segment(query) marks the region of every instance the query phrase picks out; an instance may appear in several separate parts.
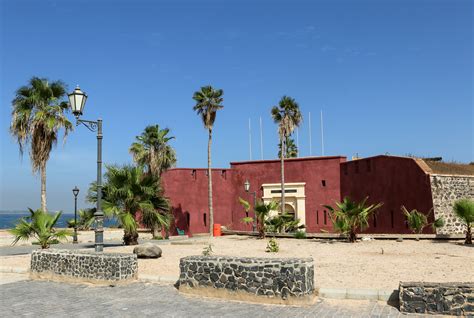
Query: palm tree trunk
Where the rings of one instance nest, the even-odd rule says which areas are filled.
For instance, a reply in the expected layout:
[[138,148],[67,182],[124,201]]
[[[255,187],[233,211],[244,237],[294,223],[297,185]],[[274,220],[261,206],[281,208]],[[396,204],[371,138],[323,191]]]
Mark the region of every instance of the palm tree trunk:
[[46,196],[46,163],[43,163],[40,168],[41,180],[41,209],[45,212],[47,211]]
[[351,229],[349,235],[349,242],[354,243],[357,241],[357,235],[355,231],[356,230]]
[[281,141],[281,153],[280,157],[281,163],[281,213],[284,214],[285,208],[285,188],[284,181],[285,183],[284,174],[284,162],[285,144],[283,136],[282,135],[280,139]]
[[161,228],[159,226],[155,225],[153,226],[152,227],[152,238],[159,238],[157,237],[161,236]]
[[467,224],[467,229],[466,233],[465,244],[469,244],[469,245],[473,244],[472,241],[471,225],[469,224]]
[[212,191],[212,181],[211,160],[211,154],[212,132],[212,128],[209,128],[208,150],[208,193],[209,215],[209,228],[210,236],[213,237],[214,217],[213,212]]

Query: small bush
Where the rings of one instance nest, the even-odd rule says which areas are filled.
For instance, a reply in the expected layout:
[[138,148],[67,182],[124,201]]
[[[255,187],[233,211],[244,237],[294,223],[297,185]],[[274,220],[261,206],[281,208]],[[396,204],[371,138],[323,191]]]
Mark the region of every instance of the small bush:
[[266,248],[266,252],[277,253],[279,250],[279,245],[275,238],[271,238],[268,243]]
[[303,239],[307,238],[306,232],[301,230],[300,230],[298,231],[297,231],[293,234],[294,238],[299,239]]
[[[48,243],[52,245],[55,244],[59,244],[60,242],[59,240],[55,239],[52,240]],[[33,240],[32,245],[40,245],[42,244],[38,241],[34,241]]]
[[205,246],[202,252],[202,255],[205,256],[209,256],[213,254],[212,244],[209,244],[206,248]]

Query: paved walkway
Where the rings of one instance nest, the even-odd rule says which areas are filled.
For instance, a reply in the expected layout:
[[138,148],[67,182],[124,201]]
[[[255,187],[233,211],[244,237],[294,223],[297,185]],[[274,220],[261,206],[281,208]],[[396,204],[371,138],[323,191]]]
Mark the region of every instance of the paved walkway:
[[136,283],[124,286],[112,287],[102,287],[41,281],[31,281],[25,280],[0,285],[0,305],[2,317],[17,317],[21,316],[42,317],[143,317],[147,316],[164,317],[249,317],[253,318],[264,317],[372,317],[396,317],[401,316],[397,309],[381,302],[368,301],[334,300],[319,299],[315,305],[307,307],[300,307],[254,304],[193,297],[182,295],[174,287],[154,284]]

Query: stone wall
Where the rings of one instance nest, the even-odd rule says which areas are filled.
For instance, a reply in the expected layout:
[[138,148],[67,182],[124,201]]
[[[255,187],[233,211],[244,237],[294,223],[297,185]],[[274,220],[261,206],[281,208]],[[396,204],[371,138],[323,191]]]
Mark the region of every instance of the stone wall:
[[453,205],[456,200],[463,198],[469,198],[474,199],[474,176],[439,175],[432,174],[430,177],[433,202],[434,212],[436,218],[441,217],[445,220],[445,226],[437,230],[437,234],[461,234],[465,232],[465,227],[461,221],[456,217],[453,211]]
[[400,282],[399,293],[400,311],[408,313],[426,313],[435,314],[460,315],[474,315],[474,283],[426,283]]
[[99,282],[115,282],[127,280],[132,280],[137,278],[138,269],[137,256],[133,254],[82,252],[77,251],[48,249],[49,250],[37,250],[32,252],[31,259],[31,272],[34,277],[45,278],[60,278],[64,280]]
[[299,259],[293,258],[246,258],[211,256],[191,256],[180,259],[180,275],[178,283],[179,289],[185,291],[200,290],[199,294],[203,295],[202,289],[206,289],[211,292],[209,296],[226,297],[247,300],[265,299],[283,303],[288,300],[303,299],[311,302],[314,298],[314,267],[312,258]]

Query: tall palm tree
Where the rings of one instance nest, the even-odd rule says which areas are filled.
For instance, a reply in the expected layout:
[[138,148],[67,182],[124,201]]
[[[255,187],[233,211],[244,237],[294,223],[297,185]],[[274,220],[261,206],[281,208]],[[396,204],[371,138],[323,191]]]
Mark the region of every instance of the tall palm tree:
[[[290,137],[287,137],[285,141],[285,158],[294,158],[298,157],[298,149],[294,141],[295,140]],[[281,141],[278,145],[279,147],[278,157],[281,157],[282,145]]]
[[146,168],[148,172],[158,177],[163,172],[176,165],[176,155],[175,150],[167,143],[175,137],[168,136],[170,131],[168,128],[160,129],[159,125],[150,125],[145,128],[141,135],[136,137],[137,141],[132,144],[129,150],[133,157],[134,162],[141,166]]
[[213,236],[214,217],[213,213],[212,190],[211,155],[212,132],[217,112],[225,106],[222,105],[223,99],[223,89],[214,89],[211,85],[202,87],[200,91],[196,91],[193,95],[193,99],[197,102],[193,108],[201,118],[205,127],[208,131],[208,195],[209,215],[210,235]]
[[283,96],[279,102],[278,106],[273,106],[271,110],[271,114],[274,121],[278,126],[278,131],[280,139],[281,149],[280,153],[281,169],[281,212],[284,213],[285,211],[285,197],[284,174],[284,155],[286,152],[286,142],[287,138],[291,135],[295,128],[299,126],[302,120],[302,115],[300,111],[299,106],[296,101],[292,98],[287,96]]
[[[162,197],[162,192],[158,178],[151,174],[145,173],[141,167],[127,165],[123,166],[107,166],[103,188],[103,194],[102,199],[104,213],[109,216],[115,215],[124,230],[124,235],[123,240],[126,245],[134,245],[138,244],[138,214],[140,213],[142,220],[161,220],[161,215],[169,212],[169,208],[168,201]],[[94,204],[97,199],[96,190],[97,188],[93,182],[89,189],[88,200]]]
[[56,144],[58,139],[59,131],[64,128],[64,135],[63,140],[65,141],[68,134],[74,128],[65,115],[68,110],[68,103],[62,100],[66,95],[66,89],[65,84],[60,81],[49,82],[45,78],[32,77],[28,85],[20,87],[16,92],[15,97],[12,102],[12,116],[10,128],[10,133],[18,142],[20,154],[22,157],[25,147],[30,146],[30,159],[33,172],[40,172],[41,178],[41,209],[47,212],[46,187],[46,165],[52,149]]

